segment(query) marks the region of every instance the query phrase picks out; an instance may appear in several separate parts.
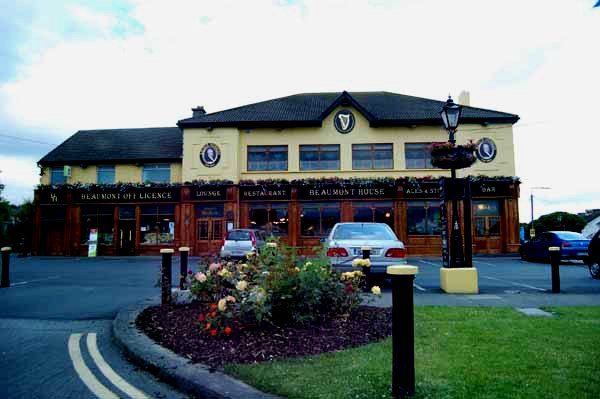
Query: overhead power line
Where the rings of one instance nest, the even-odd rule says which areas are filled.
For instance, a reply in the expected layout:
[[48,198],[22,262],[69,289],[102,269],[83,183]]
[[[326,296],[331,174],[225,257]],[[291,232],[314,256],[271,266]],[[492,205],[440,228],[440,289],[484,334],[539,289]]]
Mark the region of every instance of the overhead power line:
[[28,142],[38,144],[53,146],[57,146],[59,144],[55,143],[50,143],[32,139],[21,137],[3,134],[0,133],[0,137],[4,137],[16,140]]

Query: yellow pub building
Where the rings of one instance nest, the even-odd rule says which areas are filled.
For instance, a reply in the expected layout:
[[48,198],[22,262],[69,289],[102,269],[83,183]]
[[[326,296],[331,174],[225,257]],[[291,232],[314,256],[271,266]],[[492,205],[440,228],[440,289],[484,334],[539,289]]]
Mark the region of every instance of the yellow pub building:
[[[38,162],[41,172],[41,184],[35,191],[36,225],[34,237],[34,255],[84,256],[88,254],[91,231],[96,232],[97,255],[155,255],[163,248],[189,247],[192,255],[216,254],[227,231],[236,228],[262,229],[306,253],[310,252],[337,222],[355,221],[388,223],[405,244],[409,255],[440,255],[441,249],[440,205],[449,216],[452,208],[440,199],[440,178],[450,176],[450,171],[431,166],[430,144],[449,140],[439,113],[446,102],[387,92],[339,92],[298,94],[207,114],[202,106],[194,108],[192,117],[180,120],[174,127],[79,131],[51,151]],[[458,177],[472,177],[472,224],[474,253],[516,253],[519,246],[518,200],[519,180],[515,176],[513,125],[520,118],[514,114],[470,107],[466,95],[459,100],[463,107],[457,139],[459,144],[472,140],[476,145],[477,160],[470,168],[458,170]]]

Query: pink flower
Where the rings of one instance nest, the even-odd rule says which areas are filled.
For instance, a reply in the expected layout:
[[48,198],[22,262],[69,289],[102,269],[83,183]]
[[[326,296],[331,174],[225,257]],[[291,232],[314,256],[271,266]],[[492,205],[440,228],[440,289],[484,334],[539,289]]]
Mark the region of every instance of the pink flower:
[[209,270],[213,272],[214,272],[218,271],[221,267],[221,264],[219,263],[213,263],[209,265]]
[[206,275],[204,273],[200,272],[199,272],[195,274],[195,279],[200,282],[202,283],[206,281],[207,279]]

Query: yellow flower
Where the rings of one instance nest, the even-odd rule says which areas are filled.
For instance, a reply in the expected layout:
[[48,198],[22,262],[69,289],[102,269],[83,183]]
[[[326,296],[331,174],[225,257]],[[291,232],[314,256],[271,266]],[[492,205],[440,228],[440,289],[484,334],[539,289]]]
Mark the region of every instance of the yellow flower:
[[370,259],[357,259],[359,258],[352,260],[352,266],[355,267],[369,267],[371,266],[371,262]]
[[309,261],[305,263],[305,267],[310,267],[312,264],[313,263]]
[[231,277],[232,273],[227,269],[224,268],[218,272],[218,275],[223,278],[227,278]]
[[268,242],[266,245],[266,246],[271,248],[275,248],[277,247],[277,243],[273,242]]
[[381,295],[381,290],[379,286],[374,286],[371,288],[371,292],[376,295]]
[[229,295],[225,297],[226,301],[229,302],[235,303],[236,302],[236,298],[230,295]]
[[225,298],[218,300],[218,309],[223,312],[226,308],[226,300]]
[[247,254],[246,252],[246,257],[248,260],[252,259],[255,255],[255,253],[253,252],[248,252]]
[[298,267],[296,267],[294,268],[295,272],[298,272],[296,273],[300,272],[300,269]]
[[247,289],[248,283],[245,281],[240,281],[236,284],[236,288],[240,291],[243,291]]

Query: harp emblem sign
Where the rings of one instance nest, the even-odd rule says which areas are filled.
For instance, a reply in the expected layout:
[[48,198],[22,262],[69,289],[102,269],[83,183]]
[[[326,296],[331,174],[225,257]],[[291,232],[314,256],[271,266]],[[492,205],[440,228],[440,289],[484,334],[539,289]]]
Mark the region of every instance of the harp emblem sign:
[[355,118],[353,114],[350,110],[341,110],[334,116],[334,125],[337,131],[343,134],[349,133],[353,130],[355,123]]

